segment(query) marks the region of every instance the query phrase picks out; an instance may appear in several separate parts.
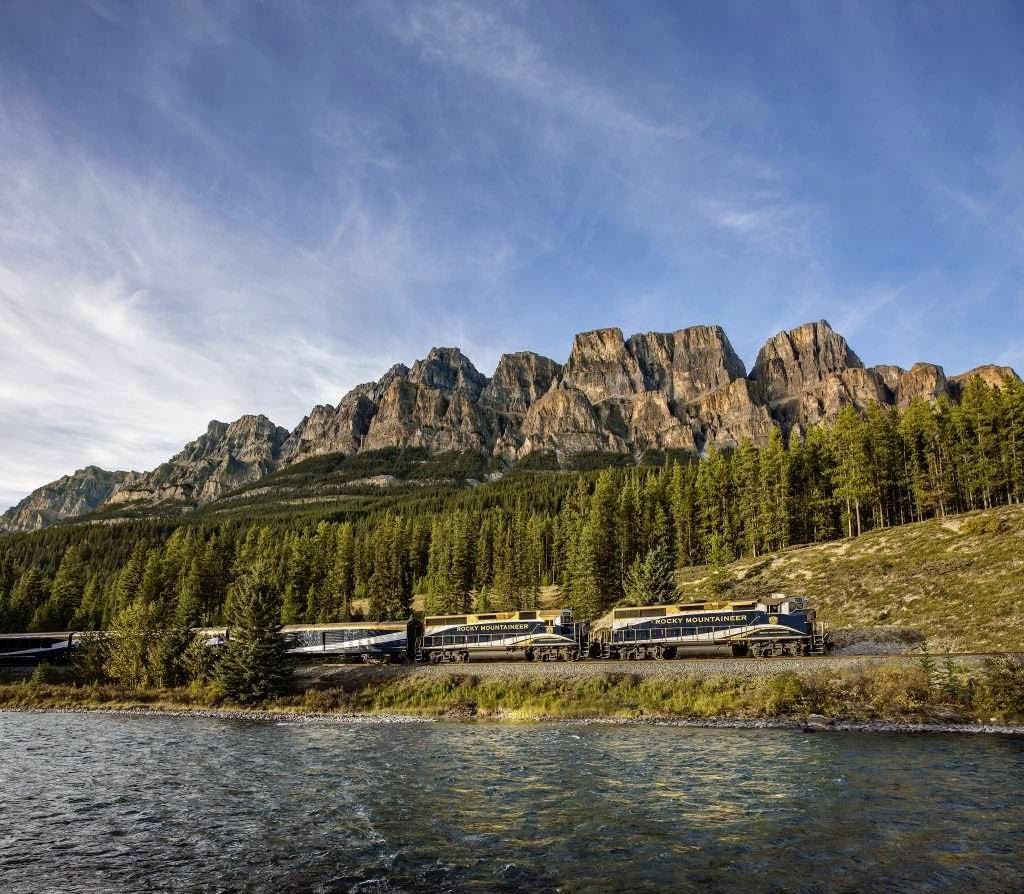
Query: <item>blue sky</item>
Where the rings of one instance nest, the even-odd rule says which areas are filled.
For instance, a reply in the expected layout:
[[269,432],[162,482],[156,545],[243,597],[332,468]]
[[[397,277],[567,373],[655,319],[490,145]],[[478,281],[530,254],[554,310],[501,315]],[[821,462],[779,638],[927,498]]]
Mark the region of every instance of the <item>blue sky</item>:
[[720,322],[749,366],[761,342],[778,330],[824,316],[845,334],[866,363],[935,361],[955,373],[985,361],[1024,366],[1024,13],[1016,3],[415,3],[138,3],[7,0],[0,11],[0,340],[0,505],[90,461],[108,468],[152,468],[216,419],[258,411],[291,428],[309,408],[437,345],[458,345],[488,374],[502,352],[530,348],[564,361],[575,331],[613,324],[631,333]]

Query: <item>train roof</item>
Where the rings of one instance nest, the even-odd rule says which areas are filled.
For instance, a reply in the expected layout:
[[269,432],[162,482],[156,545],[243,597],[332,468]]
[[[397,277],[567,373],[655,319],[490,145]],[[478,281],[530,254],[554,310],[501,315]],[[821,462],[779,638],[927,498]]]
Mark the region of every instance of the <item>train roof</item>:
[[562,617],[569,609],[539,609],[535,610],[524,610],[508,612],[490,612],[429,616],[424,618],[424,625],[461,625],[487,621],[555,620]]
[[[320,631],[373,628],[380,629],[405,630],[410,622],[408,619],[397,621],[392,620],[376,621],[371,620],[320,624],[300,624],[284,625],[281,629],[283,633],[294,633],[311,630]],[[193,633],[201,635],[224,635],[228,629],[224,626],[219,627],[193,628]]]

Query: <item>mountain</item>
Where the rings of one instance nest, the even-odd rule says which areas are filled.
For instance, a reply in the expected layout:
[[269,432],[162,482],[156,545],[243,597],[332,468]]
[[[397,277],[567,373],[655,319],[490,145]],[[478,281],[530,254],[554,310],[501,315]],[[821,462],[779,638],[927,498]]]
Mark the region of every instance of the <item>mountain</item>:
[[[625,338],[618,327],[578,333],[565,365],[529,351],[503,355],[489,379],[456,347],[436,347],[410,367],[398,363],[377,381],[357,385],[335,405],[317,405],[290,433],[263,416],[244,416],[229,424],[213,420],[206,432],[165,463],[146,473],[105,472],[91,467],[43,486],[1,517],[0,531],[30,530],[97,511],[146,513],[175,512],[201,507],[285,469],[323,457],[341,458],[398,448],[432,454],[473,454],[486,459],[471,471],[475,475],[488,463],[499,469],[540,453],[559,463],[577,454],[610,453],[639,456],[649,451],[681,451],[693,454],[736,447],[745,440],[759,446],[778,428],[788,435],[834,419],[846,405],[864,410],[869,404],[904,407],[917,398],[957,400],[964,385],[975,374],[992,386],[1017,375],[1011,368],[988,365],[948,378],[940,366],[919,362],[909,370],[887,364],[867,368],[842,336],[822,319],[776,334],[763,345],[749,374],[720,326],[695,326],[668,333],[648,332]],[[349,483],[387,484],[391,480],[378,468],[366,478],[339,477]]]
[[118,485],[132,477],[135,473],[121,471],[109,472],[94,466],[88,466],[69,475],[64,476],[39,488],[0,516],[0,531],[19,532],[39,529],[65,518],[72,518],[87,514],[97,509],[107,501]]

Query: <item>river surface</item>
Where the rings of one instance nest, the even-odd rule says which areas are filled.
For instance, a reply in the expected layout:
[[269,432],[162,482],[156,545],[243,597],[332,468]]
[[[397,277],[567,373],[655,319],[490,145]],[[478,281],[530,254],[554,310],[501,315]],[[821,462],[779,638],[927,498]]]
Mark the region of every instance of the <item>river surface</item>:
[[276,723],[148,716],[0,714],[0,892],[317,891],[361,892],[570,891],[1018,892],[1024,890],[1024,740],[1011,738],[586,725]]

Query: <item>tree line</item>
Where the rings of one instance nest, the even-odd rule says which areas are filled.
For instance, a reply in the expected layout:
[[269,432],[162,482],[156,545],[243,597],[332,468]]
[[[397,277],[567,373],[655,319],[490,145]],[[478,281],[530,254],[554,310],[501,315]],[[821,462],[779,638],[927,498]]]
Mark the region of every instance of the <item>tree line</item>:
[[659,466],[615,467],[583,472],[516,471],[500,481],[444,494],[409,496],[351,518],[262,517],[62,526],[33,534],[0,537],[0,630],[110,629],[128,612],[155,605],[161,623],[182,628],[221,624],[231,616],[245,583],[258,567],[262,583],[279,594],[280,621],[287,624],[404,617],[411,612],[414,593],[422,593],[428,614],[536,607],[542,587],[558,585],[562,602],[582,617],[596,617],[617,603],[663,602],[675,597],[674,573],[693,565],[711,565],[713,587],[725,565],[734,559],[952,513],[1019,502],[1024,494],[1024,384],[1013,379],[996,388],[976,377],[965,385],[958,403],[915,401],[903,410],[872,405],[863,414],[846,407],[832,425],[791,432],[787,443],[777,429],[762,448],[744,444],[732,451],[709,450],[701,459],[668,459]]

